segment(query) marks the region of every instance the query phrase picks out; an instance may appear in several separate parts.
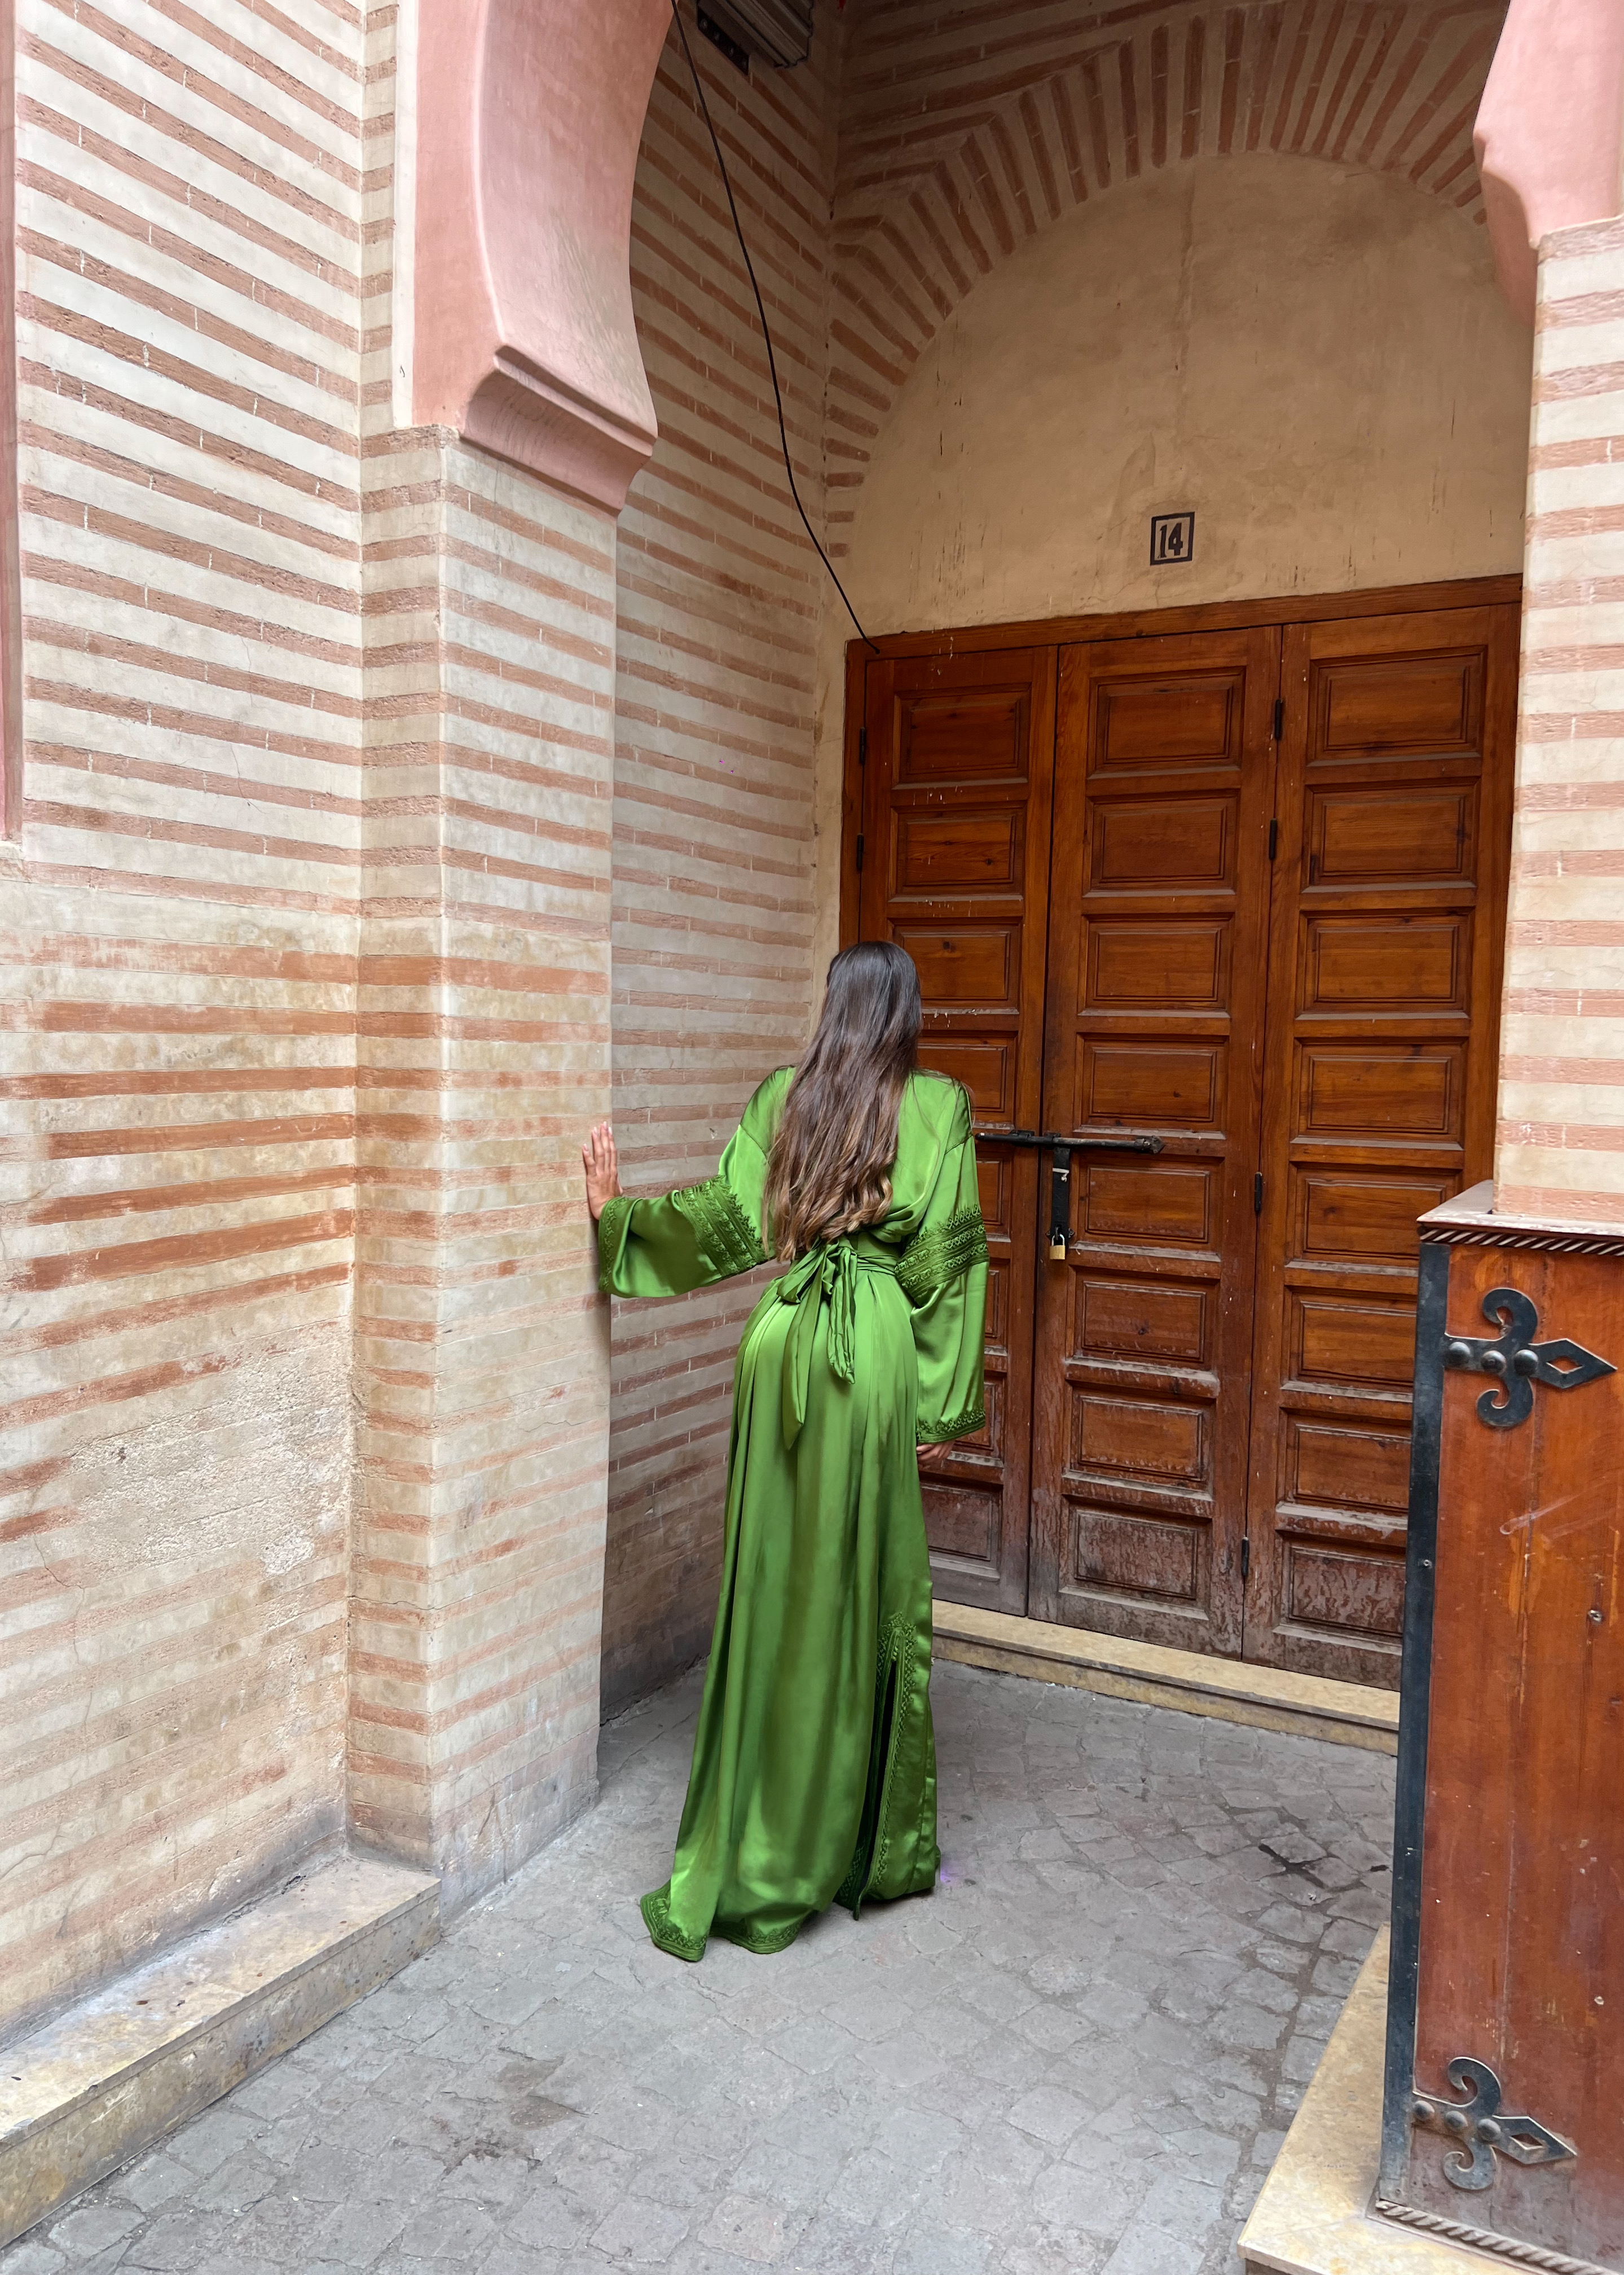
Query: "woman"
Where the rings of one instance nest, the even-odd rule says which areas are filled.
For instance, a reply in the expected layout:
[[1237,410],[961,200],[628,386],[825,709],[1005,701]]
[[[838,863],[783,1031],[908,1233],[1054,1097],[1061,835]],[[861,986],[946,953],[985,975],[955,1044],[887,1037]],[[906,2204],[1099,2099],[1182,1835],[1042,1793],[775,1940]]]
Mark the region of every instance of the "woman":
[[817,1029],[798,1069],[781,1069],[757,1089],[713,1179],[660,1199],[620,1195],[612,1131],[599,1124],[582,1150],[605,1289],[632,1297],[678,1294],[774,1259],[790,1267],[765,1289],[746,1326],[736,1365],[719,1608],[671,1879],[641,1901],[649,1933],[662,1950],[697,1961],[713,1931],[760,1954],[782,1950],[827,1904],[929,1892],[937,1874],[934,1748],[930,1713],[931,1590],[917,1459],[982,1425],[986,1249],[966,1095],[957,1085],[916,1070],[921,997],[913,962],[892,944],[862,943],[835,957]]

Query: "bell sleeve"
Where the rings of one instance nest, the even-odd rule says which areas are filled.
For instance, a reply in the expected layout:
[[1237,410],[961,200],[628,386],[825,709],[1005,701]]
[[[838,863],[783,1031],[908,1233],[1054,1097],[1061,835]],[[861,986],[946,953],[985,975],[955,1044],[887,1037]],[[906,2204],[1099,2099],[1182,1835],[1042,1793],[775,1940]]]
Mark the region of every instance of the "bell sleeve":
[[624,1296],[652,1297],[678,1295],[757,1267],[767,1260],[760,1235],[767,1163],[774,1121],[774,1076],[759,1088],[722,1155],[715,1176],[658,1198],[615,1197],[606,1204],[597,1226],[601,1290]]
[[967,1100],[960,1092],[940,1169],[923,1220],[899,1259],[898,1282],[910,1306],[918,1369],[918,1443],[943,1443],[975,1432],[985,1425],[984,1344],[987,1253]]

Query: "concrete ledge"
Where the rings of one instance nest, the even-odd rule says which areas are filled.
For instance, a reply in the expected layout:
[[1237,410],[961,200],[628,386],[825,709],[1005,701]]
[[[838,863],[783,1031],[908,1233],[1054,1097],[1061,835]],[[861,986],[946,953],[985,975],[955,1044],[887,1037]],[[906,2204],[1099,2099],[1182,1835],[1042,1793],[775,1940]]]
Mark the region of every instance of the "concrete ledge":
[[1285,2275],[1483,2275],[1487,2266],[1506,2264],[1467,2248],[1382,2219],[1371,2211],[1379,2171],[1388,1968],[1388,1933],[1383,1929],[1363,1968],[1237,2246],[1244,2267]]
[[1088,1631],[937,1600],[934,1608],[934,1649],[938,1657],[1165,1707],[1393,1754],[1397,1750],[1399,1701],[1395,1692],[1109,1637]]
[[430,1875],[380,1859],[346,1858],[318,1869],[161,1958],[145,1964],[0,2053],[0,2245],[5,2244],[314,2030],[434,1943],[439,1935],[439,1883]]

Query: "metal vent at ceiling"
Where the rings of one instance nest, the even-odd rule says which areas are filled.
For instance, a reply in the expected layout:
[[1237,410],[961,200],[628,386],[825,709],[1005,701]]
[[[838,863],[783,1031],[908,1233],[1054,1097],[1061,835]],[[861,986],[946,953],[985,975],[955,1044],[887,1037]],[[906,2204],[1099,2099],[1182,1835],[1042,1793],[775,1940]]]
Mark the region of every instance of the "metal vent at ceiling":
[[781,67],[797,64],[807,59],[812,43],[813,0],[705,0],[705,12],[744,47],[750,55]]

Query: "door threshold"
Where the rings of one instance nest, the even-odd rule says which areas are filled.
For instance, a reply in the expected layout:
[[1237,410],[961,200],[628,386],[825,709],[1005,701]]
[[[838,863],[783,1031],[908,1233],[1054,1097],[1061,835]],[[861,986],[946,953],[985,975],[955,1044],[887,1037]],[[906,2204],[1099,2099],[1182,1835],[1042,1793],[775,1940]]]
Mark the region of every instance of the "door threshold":
[[933,1614],[934,1651],[941,1659],[1242,1724],[1273,1729],[1391,1755],[1397,1752],[1399,1696],[1386,1689],[1107,1636],[1092,1631],[937,1600]]

